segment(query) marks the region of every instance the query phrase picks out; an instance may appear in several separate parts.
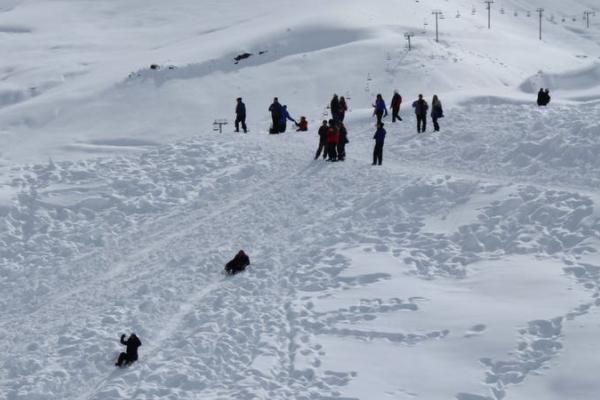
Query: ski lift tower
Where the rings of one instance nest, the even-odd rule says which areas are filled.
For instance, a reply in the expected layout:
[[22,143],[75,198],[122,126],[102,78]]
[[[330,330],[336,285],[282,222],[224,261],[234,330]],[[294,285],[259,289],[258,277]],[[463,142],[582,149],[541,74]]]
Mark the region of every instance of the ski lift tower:
[[491,29],[491,6],[494,2],[494,0],[486,0],[483,2],[487,4],[488,18],[488,29]]
[[539,8],[535,11],[538,13],[539,17],[539,40],[542,40],[542,24],[544,8]]
[[584,17],[586,20],[586,24],[588,30],[590,27],[590,16],[594,16],[597,14],[593,11],[591,10],[587,10],[585,11],[584,12]]
[[431,15],[435,15],[436,25],[436,42],[439,42],[439,24],[438,20],[443,14],[441,10],[434,10]]
[[407,39],[408,43],[408,50],[410,51],[412,49],[411,44],[411,38],[415,36],[414,32],[408,32],[404,34],[404,37]]
[[213,131],[217,131],[222,134],[222,130],[223,126],[228,124],[226,119],[216,119],[213,124]]

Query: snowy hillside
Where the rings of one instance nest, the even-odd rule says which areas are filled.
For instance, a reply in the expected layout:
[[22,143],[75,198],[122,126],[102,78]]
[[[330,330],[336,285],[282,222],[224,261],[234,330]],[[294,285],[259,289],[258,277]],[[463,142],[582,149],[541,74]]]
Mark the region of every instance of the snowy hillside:
[[[0,400],[206,399],[255,399],[592,400],[600,390],[596,375],[600,304],[600,12],[591,17],[589,30],[582,18],[584,10],[599,10],[595,0],[498,1],[492,5],[490,30],[484,4],[463,1],[255,0],[144,2],[136,0],[109,1],[3,0],[0,9],[0,129],[0,385]],[[313,160],[318,141],[316,129],[334,92],[349,98],[347,159],[342,164]],[[371,167],[374,127],[371,105],[377,92],[388,102],[395,88],[403,94],[402,122],[385,121],[388,132],[381,167]],[[441,132],[416,134],[410,103],[419,94],[440,96],[446,110]],[[268,135],[268,104],[277,95],[295,117],[308,116],[310,132]],[[139,361],[126,369],[115,369],[120,334],[133,332],[143,340]],[[242,96],[248,108],[249,135],[230,133],[237,96]],[[221,267],[241,248],[253,262],[244,274],[226,277]],[[538,88],[549,87],[553,98],[547,109],[534,105]],[[212,122],[220,117],[230,120],[222,135],[213,131]],[[539,41],[536,8],[544,7],[543,40]],[[436,43],[434,9],[445,11]],[[404,33],[415,32],[408,52]],[[234,57],[245,52],[253,55],[234,64]]]

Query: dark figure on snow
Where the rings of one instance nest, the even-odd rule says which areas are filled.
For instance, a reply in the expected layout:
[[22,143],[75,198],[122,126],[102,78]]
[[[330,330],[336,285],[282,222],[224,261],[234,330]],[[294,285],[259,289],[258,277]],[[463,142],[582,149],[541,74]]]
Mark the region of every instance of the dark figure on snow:
[[272,127],[270,131],[271,134],[276,134],[280,132],[280,127],[279,125],[283,108],[279,102],[277,97],[275,97],[272,104],[270,105],[269,110],[271,112],[272,122]]
[[340,102],[338,98],[337,94],[335,94],[330,102],[330,108],[332,119],[336,122],[340,120]]
[[346,111],[348,110],[348,107],[344,96],[341,96],[339,102],[339,121],[342,122],[344,121]]
[[120,343],[126,346],[126,352],[121,352],[115,365],[119,367],[128,365],[138,360],[138,349],[142,344],[138,337],[133,332],[126,341],[125,339],[126,335],[121,335],[120,339]]
[[381,94],[377,94],[376,100],[375,104],[371,105],[374,107],[374,111],[373,116],[374,114],[377,118],[377,124],[381,124],[382,120],[382,118],[388,115],[387,108]]
[[339,142],[339,131],[336,123],[333,119],[329,119],[329,125],[327,131],[327,154],[328,158],[327,161],[333,162],[337,161],[337,146]]
[[280,116],[279,123],[279,131],[280,133],[284,133],[286,131],[287,127],[287,121],[289,120],[293,122],[294,122],[294,124],[298,125],[297,121],[291,117],[288,111],[287,110],[287,105],[283,105]]
[[540,88],[537,97],[537,104],[538,106],[542,106],[545,105],[544,102],[544,94],[545,96],[544,89],[542,88]]
[[239,132],[239,128],[240,122],[244,133],[247,133],[246,118],[246,109],[245,105],[242,101],[242,98],[237,98],[237,103],[235,113],[236,111],[235,128],[235,132]]
[[402,98],[398,91],[395,91],[391,101],[392,121],[394,124],[397,120],[402,121],[402,119],[399,115],[400,107],[402,102]]
[[342,121],[338,125],[339,136],[338,140],[337,149],[337,157],[338,161],[344,161],[346,153],[345,152],[345,147],[348,142],[349,144],[349,140],[347,138],[347,130]]
[[375,141],[375,145],[373,153],[373,161],[372,165],[382,165],[382,158],[384,142],[386,134],[386,130],[383,128],[384,124],[380,122],[377,126],[377,129],[373,137]]
[[318,131],[319,141],[319,145],[315,155],[315,160],[317,160],[321,154],[322,151],[323,153],[323,158],[324,160],[327,156],[327,136],[328,128],[327,121],[323,119],[322,125],[319,129]]
[[299,128],[295,131],[299,132],[303,132],[308,131],[308,123],[305,116],[301,116],[300,119],[300,120],[297,124],[297,128]]
[[431,116],[434,127],[434,131],[439,131],[440,127],[438,121],[439,118],[444,118],[442,104],[437,95],[434,95],[432,100],[431,107]]
[[242,250],[240,250],[233,259],[228,262],[225,266],[225,270],[227,274],[233,275],[238,273],[244,271],[247,266],[251,264],[248,255]]
[[426,128],[427,112],[429,107],[427,103],[423,98],[423,95],[419,93],[418,100],[414,101],[412,105],[415,110],[415,113],[417,121],[417,129],[418,133],[425,132]]
[[539,93],[538,91],[538,95],[537,102],[538,106],[547,106],[549,103],[551,99],[549,92],[549,89],[546,88],[545,90],[541,88],[540,89]]

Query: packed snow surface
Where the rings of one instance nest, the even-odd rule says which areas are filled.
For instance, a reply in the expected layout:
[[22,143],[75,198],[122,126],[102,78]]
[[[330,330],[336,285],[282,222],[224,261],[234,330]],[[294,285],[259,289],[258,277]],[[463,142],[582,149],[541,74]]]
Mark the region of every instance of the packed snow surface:
[[[592,400],[599,396],[597,343],[600,333],[600,15],[591,16],[589,29],[582,17],[585,10],[598,10],[597,0],[498,1],[492,5],[490,30],[485,5],[468,1],[260,0],[149,1],[3,0],[0,7],[0,249],[0,400],[220,399]],[[316,132],[333,92],[346,97],[351,108],[345,117],[349,135],[346,161],[335,163],[313,160],[318,141]],[[385,118],[387,133],[382,166],[370,166],[374,131],[371,105],[377,92],[388,102],[395,88],[403,95],[402,123]],[[419,93],[440,95],[445,111],[441,132],[417,134],[410,104]],[[294,117],[307,116],[310,132],[269,135],[268,104],[277,95]],[[120,334],[133,332],[142,339],[139,362],[121,370],[114,367]],[[250,134],[232,134],[232,115],[238,95],[247,103]],[[224,276],[222,266],[241,248],[249,254],[252,264],[243,274]],[[553,102],[543,109],[534,104],[539,87],[550,88]],[[434,9],[444,11],[436,43]],[[538,7],[543,7],[543,40],[538,40]],[[213,131],[213,120],[227,118],[223,134]],[[406,32],[414,33],[411,52],[406,47]],[[252,54],[236,63],[235,56]]]

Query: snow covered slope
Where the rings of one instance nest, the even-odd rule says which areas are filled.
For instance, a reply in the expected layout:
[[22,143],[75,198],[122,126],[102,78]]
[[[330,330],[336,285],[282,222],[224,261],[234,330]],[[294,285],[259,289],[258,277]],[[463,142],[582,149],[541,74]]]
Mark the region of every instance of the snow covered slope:
[[[590,30],[583,26],[582,11],[596,7],[594,0],[495,2],[489,31],[484,6],[465,1],[295,1],[67,1],[11,0],[0,4],[0,64],[0,392],[0,399],[324,399],[591,400],[600,390],[595,374],[600,296],[600,121],[600,16],[593,17]],[[397,87],[407,103],[419,93],[440,95],[446,110],[441,133],[416,135],[410,111],[403,105],[403,123],[389,124],[383,167],[370,167],[373,127],[370,105],[379,91],[387,100]],[[313,161],[317,126],[334,91],[350,99],[348,159],[342,164]],[[311,132],[267,136],[269,102],[277,95],[295,115],[309,117]],[[250,135],[214,134],[212,120],[231,117],[235,97],[244,96],[249,112]],[[138,363],[122,371],[113,367],[120,333],[136,332],[143,342]],[[221,266],[241,248],[251,256],[252,266],[242,275],[224,277]],[[554,100],[546,110],[533,105],[539,86],[550,87]],[[535,8],[545,7],[544,40],[538,41]],[[431,10],[441,7],[440,42],[435,43]],[[413,51],[406,51],[403,34],[414,31]],[[254,55],[234,65],[233,58],[245,51]]]

